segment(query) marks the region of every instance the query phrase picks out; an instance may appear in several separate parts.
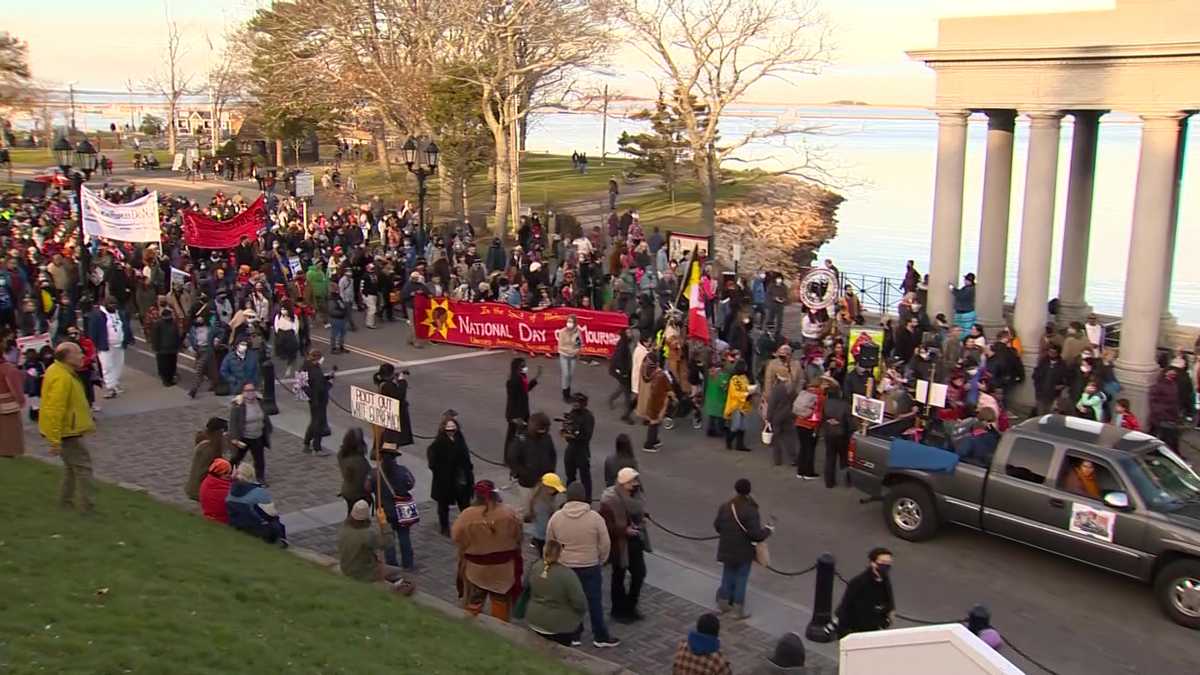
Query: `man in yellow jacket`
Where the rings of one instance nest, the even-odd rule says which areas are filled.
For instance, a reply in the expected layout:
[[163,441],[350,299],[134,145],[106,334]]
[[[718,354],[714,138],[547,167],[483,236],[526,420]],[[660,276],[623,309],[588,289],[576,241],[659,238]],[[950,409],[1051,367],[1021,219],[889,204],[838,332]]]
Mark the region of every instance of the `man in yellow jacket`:
[[40,431],[47,441],[52,455],[60,456],[65,467],[59,504],[65,508],[76,506],[83,513],[92,512],[94,492],[92,462],[88,451],[81,441],[83,435],[94,430],[95,426],[82,384],[76,373],[82,365],[83,353],[80,347],[72,342],[64,342],[55,349],[55,362],[45,372],[41,392],[42,405],[38,421]]

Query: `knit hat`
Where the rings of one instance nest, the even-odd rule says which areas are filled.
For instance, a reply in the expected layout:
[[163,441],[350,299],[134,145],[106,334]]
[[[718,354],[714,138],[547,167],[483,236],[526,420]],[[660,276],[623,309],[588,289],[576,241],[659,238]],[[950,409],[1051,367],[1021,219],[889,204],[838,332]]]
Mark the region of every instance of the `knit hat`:
[[588,503],[584,486],[581,481],[574,481],[566,488],[566,502],[581,502]]
[[559,476],[555,473],[550,472],[543,475],[541,479],[541,484],[554,489],[557,492],[561,493],[566,490]]
[[222,477],[228,477],[232,472],[232,467],[228,460],[218,457],[213,460],[210,464],[208,471],[211,474]]
[[768,659],[770,663],[781,668],[797,668],[804,667],[806,662],[806,650],[802,638],[793,631],[782,636],[777,643],[773,654]]
[[488,498],[495,495],[497,491],[495,485],[492,481],[484,479],[475,483],[473,490],[475,496],[482,499]]
[[739,495],[745,496],[751,494],[751,482],[747,479],[744,478],[736,480],[735,484],[735,492]]
[[228,424],[225,419],[217,417],[212,417],[207,421],[205,429],[209,432],[226,431],[228,428]]
[[637,470],[630,467],[626,467],[621,469],[620,469],[617,475],[617,483],[624,485],[638,478],[639,474]]
[[699,633],[715,637],[719,636],[720,628],[720,622],[718,617],[711,613],[705,613],[698,618],[696,631]]
[[366,521],[370,519],[371,512],[371,508],[367,501],[360,499],[354,503],[350,513],[351,518],[357,521]]

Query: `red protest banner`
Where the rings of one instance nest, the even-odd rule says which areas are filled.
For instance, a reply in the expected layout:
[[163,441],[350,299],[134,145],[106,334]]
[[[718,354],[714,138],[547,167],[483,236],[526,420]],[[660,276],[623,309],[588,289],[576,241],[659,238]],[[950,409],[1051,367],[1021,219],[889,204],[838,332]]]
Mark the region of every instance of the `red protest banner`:
[[611,357],[622,331],[628,325],[628,318],[623,313],[570,308],[553,308],[536,311],[527,311],[496,303],[466,303],[443,298],[415,296],[414,306],[418,337],[434,341],[464,346],[488,348],[507,348],[534,354],[557,354],[558,348],[555,332],[564,326],[569,315],[576,316],[583,342],[581,356]]
[[236,247],[243,236],[254,239],[263,226],[265,215],[264,199],[262,195],[244,211],[227,221],[219,221],[197,212],[185,211],[183,227],[185,243],[189,246],[207,249],[222,249]]

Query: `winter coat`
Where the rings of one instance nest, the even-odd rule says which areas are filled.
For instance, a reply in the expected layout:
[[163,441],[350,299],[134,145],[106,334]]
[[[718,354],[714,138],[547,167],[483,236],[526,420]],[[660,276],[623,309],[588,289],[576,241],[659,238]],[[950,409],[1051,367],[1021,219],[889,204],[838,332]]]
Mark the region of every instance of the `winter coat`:
[[[233,439],[243,439],[245,433],[246,403],[242,395],[238,394],[231,400],[229,424],[229,437]],[[262,438],[265,447],[271,447],[271,437],[273,426],[269,415],[263,409],[262,414]],[[261,409],[262,403],[259,399],[257,403]]]
[[728,368],[722,368],[714,375],[710,373],[705,382],[704,404],[704,414],[710,417],[724,417],[724,409],[726,398],[725,390],[732,375],[732,370]]
[[185,484],[185,494],[194,501],[200,499],[200,491],[202,483],[208,474],[208,470],[213,460],[224,456],[223,442],[215,447],[209,441],[204,433],[198,433],[194,450],[188,478]]
[[790,384],[783,384],[779,383],[772,389],[767,403],[766,418],[774,433],[772,437],[772,446],[780,451],[782,458],[795,457],[798,450],[798,435],[792,431],[795,424],[795,415],[791,410],[798,393]]
[[587,610],[587,601],[578,576],[568,567],[562,564],[553,564],[547,569],[541,561],[535,562],[529,573],[527,584],[530,590],[530,597],[525,619],[528,626],[537,632],[545,634],[559,634],[572,632],[580,625]]
[[526,488],[532,488],[539,484],[543,475],[547,473],[555,473],[557,463],[557,454],[553,441],[548,432],[540,434],[529,433],[523,442],[518,441],[518,446],[513,454],[514,462],[512,469],[520,485]]
[[162,318],[155,324],[151,340],[151,345],[156,354],[177,354],[182,344],[182,338],[175,317]]
[[95,425],[82,383],[71,367],[64,362],[56,361],[48,367],[44,376],[40,394],[41,406],[38,418],[38,427],[43,437],[52,445],[60,445],[63,438],[80,436],[95,429]]
[[210,474],[206,474],[198,487],[198,497],[203,515],[207,519],[226,524],[230,523],[226,502],[232,483],[230,479]]
[[1164,423],[1173,423],[1179,420],[1179,402],[1178,389],[1175,382],[1165,377],[1160,377],[1149,391],[1149,414],[1147,420],[1148,428],[1153,429]]
[[614,485],[606,488],[600,499],[599,512],[607,525],[610,541],[610,562],[615,566],[628,569],[629,563],[628,545],[630,537],[627,533],[627,528],[631,525],[639,528],[644,550],[652,551],[649,540],[649,533],[644,522],[640,522],[640,517],[635,518],[629,511],[627,504],[634,503],[635,509],[644,513],[641,496],[637,495],[630,496],[619,492],[621,488]]
[[1039,360],[1032,374],[1035,393],[1037,400],[1045,402],[1054,400],[1059,395],[1059,387],[1066,385],[1068,373],[1066,363],[1061,359],[1052,360],[1046,356]]
[[507,420],[519,419],[527,421],[530,415],[529,392],[536,387],[538,382],[536,378],[528,379],[528,385],[524,384],[520,375],[510,376],[506,384],[506,409],[505,416]]
[[112,347],[118,347],[126,348],[135,342],[128,313],[122,309],[118,309],[117,314],[122,324],[123,341],[120,345],[110,345],[108,338],[107,314],[97,307],[86,318],[86,333],[94,344],[97,351],[107,351]]
[[427,449],[427,458],[428,466],[432,473],[431,498],[435,501],[445,503],[464,503],[470,500],[474,478],[473,466],[468,447],[461,433],[456,433],[452,442],[445,433],[439,433]]
[[256,383],[258,378],[258,350],[248,349],[244,358],[239,358],[235,350],[230,350],[222,361],[220,368],[220,377],[229,385],[231,393],[240,392],[246,382]]
[[546,531],[547,540],[557,541],[562,544],[563,550],[560,556],[560,563],[571,568],[581,568],[602,565],[610,556],[611,542],[606,524],[602,516],[591,509],[589,504],[577,501],[567,503],[550,518]]
[[[713,525],[719,536],[717,558],[718,562],[731,565],[742,565],[756,560],[754,544],[766,540],[771,534],[771,530],[762,526],[757,503],[751,497],[739,495],[719,506]],[[733,517],[736,508],[737,519]]]
[[671,387],[668,377],[665,372],[660,369],[655,369],[651,375],[644,374],[640,375],[641,385],[638,395],[636,411],[639,416],[651,424],[659,424],[665,418],[670,399]]
[[748,415],[752,410],[750,399],[751,394],[748,376],[735,374],[729,381],[723,415],[728,420],[736,411]]
[[577,357],[582,347],[582,338],[580,330],[577,325],[574,329],[564,327],[556,331],[558,355],[568,357]]
[[368,490],[368,478],[372,468],[364,455],[356,453],[348,456],[339,456],[337,460],[342,481],[339,495],[345,499],[355,501],[368,498],[370,494]]

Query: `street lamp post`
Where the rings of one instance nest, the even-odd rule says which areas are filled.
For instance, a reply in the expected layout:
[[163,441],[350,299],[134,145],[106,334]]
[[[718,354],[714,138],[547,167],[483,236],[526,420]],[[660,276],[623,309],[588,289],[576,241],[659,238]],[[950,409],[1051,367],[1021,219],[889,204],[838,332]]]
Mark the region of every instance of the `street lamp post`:
[[[57,164],[65,176],[70,178],[78,210],[78,226],[77,233],[79,252],[79,280],[80,296],[86,287],[90,265],[90,252],[85,242],[85,237],[82,212],[82,187],[96,169],[98,160],[96,148],[85,137],[73,149],[65,134],[54,143],[53,150]],[[72,171],[73,162],[78,171]]]
[[437,171],[439,150],[435,143],[431,140],[427,142],[417,140],[410,136],[402,147],[404,162],[408,169],[418,178],[418,189],[419,225],[423,233],[425,230],[425,217],[426,179]]

